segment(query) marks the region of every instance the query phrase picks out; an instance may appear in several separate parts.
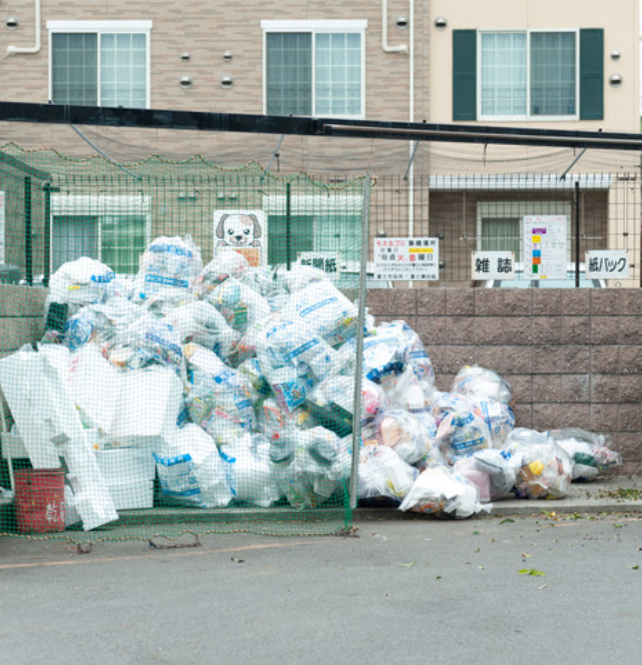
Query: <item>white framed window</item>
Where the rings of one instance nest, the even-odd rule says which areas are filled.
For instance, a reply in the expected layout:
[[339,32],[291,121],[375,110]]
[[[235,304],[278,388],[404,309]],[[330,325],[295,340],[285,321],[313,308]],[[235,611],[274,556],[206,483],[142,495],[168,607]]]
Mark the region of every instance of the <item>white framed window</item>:
[[477,65],[478,92],[477,97],[477,115],[480,120],[523,120],[554,119],[579,120],[579,59],[578,30],[532,31],[479,31]]
[[290,197],[289,206],[285,195],[272,195],[264,197],[263,209],[266,215],[268,265],[287,263],[289,246],[289,260],[295,263],[303,254],[320,253],[326,256],[335,255],[338,272],[359,270],[361,251],[361,239],[363,220],[364,197],[360,195],[338,193],[333,195],[324,194],[317,195],[295,195]]
[[150,241],[151,229],[150,201],[148,196],[82,195],[69,195],[53,194],[51,198],[51,236],[52,241],[51,266],[52,273],[64,263],[84,256],[96,259],[108,265],[118,274],[133,275],[138,272],[140,257]]
[[523,220],[526,215],[566,215],[568,222],[568,260],[571,261],[572,205],[571,201],[553,200],[541,201],[501,201],[477,202],[477,250],[482,251],[501,250],[514,252],[515,262],[520,263],[523,259]]
[[284,21],[265,21],[260,22],[264,35],[264,113],[272,115],[333,116],[361,118],[365,117],[365,40],[366,20]]
[[49,36],[50,89],[49,96],[53,103],[82,105],[139,108],[150,108],[150,41],[151,21],[47,21]]

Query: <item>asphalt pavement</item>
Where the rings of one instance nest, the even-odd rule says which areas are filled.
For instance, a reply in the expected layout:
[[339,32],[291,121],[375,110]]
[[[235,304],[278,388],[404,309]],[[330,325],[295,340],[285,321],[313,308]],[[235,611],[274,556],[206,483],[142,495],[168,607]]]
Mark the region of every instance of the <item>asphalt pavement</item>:
[[[488,516],[455,521],[408,514],[400,519],[357,510],[354,531],[344,536],[272,538],[246,534],[213,535],[202,538],[198,546],[192,538],[166,543],[169,549],[153,549],[144,542],[102,542],[85,555],[69,543],[0,537],[0,651],[2,663],[174,663],[181,665],[204,663],[416,663],[443,664],[582,663],[639,663],[642,650],[642,524],[635,480],[609,479],[566,500],[502,502]],[[515,512],[523,505],[530,512]]]

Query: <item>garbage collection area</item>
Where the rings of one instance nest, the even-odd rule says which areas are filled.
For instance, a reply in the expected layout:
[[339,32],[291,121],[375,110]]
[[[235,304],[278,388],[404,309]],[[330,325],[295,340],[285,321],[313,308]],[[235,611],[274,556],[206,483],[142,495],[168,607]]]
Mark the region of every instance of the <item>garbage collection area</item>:
[[65,263],[51,276],[44,339],[0,360],[0,386],[10,410],[2,436],[2,453],[8,464],[10,483],[2,492],[13,501],[16,522],[0,524],[0,532],[56,533],[69,529],[96,530],[115,523],[129,512],[172,506],[190,511],[267,510],[283,508],[312,515],[329,506],[349,509],[352,470],[357,469],[357,499],[364,505],[381,500],[401,510],[461,519],[492,510],[492,503],[506,498],[563,499],[573,480],[589,480],[622,461],[604,435],[575,428],[539,432],[519,427],[511,408],[515,398],[510,384],[490,368],[463,366],[448,393],[436,390],[428,340],[422,340],[404,320],[380,323],[367,314],[361,329],[358,305],[340,291],[329,275],[308,265],[251,266],[243,255],[228,247],[215,247],[212,261],[203,266],[200,250],[189,237],[159,237],[147,246],[134,279],[118,278],[110,266],[88,257]]

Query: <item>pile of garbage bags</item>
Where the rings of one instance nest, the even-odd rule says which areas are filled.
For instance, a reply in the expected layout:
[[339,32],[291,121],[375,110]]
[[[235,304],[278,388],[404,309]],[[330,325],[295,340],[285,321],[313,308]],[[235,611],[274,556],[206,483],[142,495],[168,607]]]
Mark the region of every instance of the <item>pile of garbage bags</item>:
[[[360,424],[358,493],[362,501],[384,498],[407,510],[464,518],[507,496],[556,499],[565,495],[572,480],[589,479],[622,460],[608,448],[603,436],[577,430],[541,432],[515,428],[512,387],[491,369],[464,366],[447,394],[434,389],[434,369],[420,337],[403,321],[378,324],[366,315],[362,367],[357,367],[358,310],[321,270],[302,265],[271,267],[251,266],[243,256],[230,248],[216,247],[213,259],[203,267],[199,248],[187,237],[157,237],[144,252],[136,278],[120,280],[109,266],[85,257],[65,264],[52,276],[46,307],[46,335],[37,348],[26,346],[0,362],[0,384],[15,422],[13,433],[20,437],[34,468],[55,468],[62,456],[68,466],[67,510],[88,530],[118,518],[118,510],[153,506],[153,482],[157,477],[164,504],[213,509],[231,505],[317,507],[346,490],[352,467],[353,424]],[[355,379],[361,374],[360,404],[355,408]]]
[[[364,441],[359,472],[359,496],[365,499],[382,497],[399,504],[399,509],[455,518],[466,518],[492,508],[492,502],[507,498],[544,499],[559,499],[567,497],[571,481],[588,481],[622,461],[620,455],[609,448],[604,435],[571,428],[543,432],[517,427],[511,405],[514,400],[510,384],[492,370],[475,366],[466,366],[456,375],[450,392],[443,393],[433,389],[424,407],[401,410],[389,400],[396,395],[394,388],[386,391],[389,402],[375,417],[366,417],[362,423]],[[384,381],[394,381],[389,374],[399,377],[404,370],[399,367],[384,371],[380,378]],[[369,337],[365,344],[375,344]],[[406,325],[396,321],[393,325]]]

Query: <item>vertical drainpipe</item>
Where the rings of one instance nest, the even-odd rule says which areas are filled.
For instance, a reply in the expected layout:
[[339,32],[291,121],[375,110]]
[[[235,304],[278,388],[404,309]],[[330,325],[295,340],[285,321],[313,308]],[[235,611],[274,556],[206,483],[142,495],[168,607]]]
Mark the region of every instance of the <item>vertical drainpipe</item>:
[[[414,55],[414,0],[409,0],[409,27],[410,31],[409,42],[409,122],[414,123],[414,68],[415,64]],[[409,237],[414,236],[414,163],[411,163],[408,175],[409,190],[408,193],[408,221]],[[413,154],[415,143],[414,141],[409,141],[409,160],[413,158]],[[410,287],[414,286],[411,281]]]
[[41,48],[41,0],[35,0],[35,43],[33,47],[18,47],[14,45],[9,45],[7,48],[7,55],[12,56],[18,54],[38,54]]

